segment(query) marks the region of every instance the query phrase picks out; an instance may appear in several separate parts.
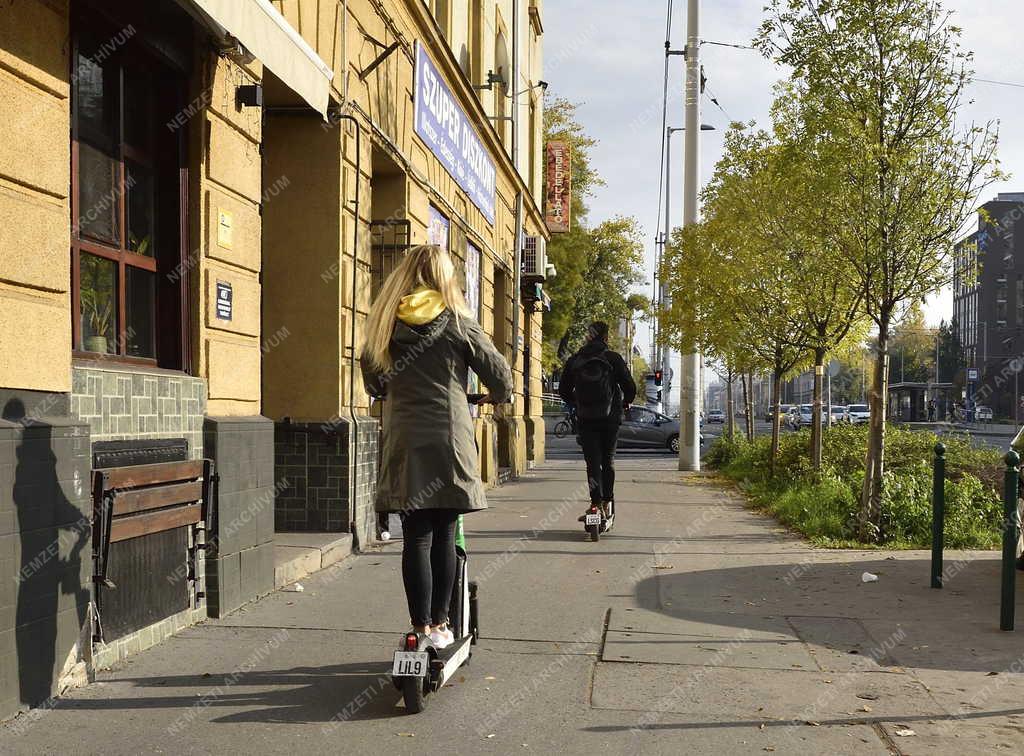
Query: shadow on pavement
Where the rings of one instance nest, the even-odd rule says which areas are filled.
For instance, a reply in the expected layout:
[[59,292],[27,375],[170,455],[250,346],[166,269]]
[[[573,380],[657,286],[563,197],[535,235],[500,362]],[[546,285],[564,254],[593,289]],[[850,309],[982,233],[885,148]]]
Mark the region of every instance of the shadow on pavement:
[[[405,710],[397,706],[402,697],[389,678],[390,663],[349,663],[311,667],[303,666],[277,670],[239,672],[227,670],[199,674],[145,677],[110,677],[103,680],[108,686],[130,683],[138,693],[129,697],[60,699],[55,703],[54,709],[81,711],[121,711],[145,709],[181,709],[182,713],[165,728],[171,734],[199,720],[221,723],[257,722],[262,723],[332,723],[386,718],[403,715]],[[202,713],[207,709],[214,711],[225,707],[247,709],[217,716]],[[180,695],[154,695],[154,689],[184,688]]]
[[[947,555],[945,588],[929,588],[930,560],[916,551],[884,559],[873,553],[808,552],[806,561],[792,561],[687,572],[661,572],[637,583],[635,596],[639,606],[680,622],[660,623],[659,633],[727,637],[747,631],[773,633],[831,649],[837,654],[869,654],[881,668],[897,666],[992,673],[1019,671],[1024,643],[1024,611],[1018,611],[1017,633],[999,631],[1000,563],[996,555]],[[864,571],[878,576],[878,582],[861,582]],[[809,561],[832,556],[844,561]],[[673,554],[677,563],[686,555]]]

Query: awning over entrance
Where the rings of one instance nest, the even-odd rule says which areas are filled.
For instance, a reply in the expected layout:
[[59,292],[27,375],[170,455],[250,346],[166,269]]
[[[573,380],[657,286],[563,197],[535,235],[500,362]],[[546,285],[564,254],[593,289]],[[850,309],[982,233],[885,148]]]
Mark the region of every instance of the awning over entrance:
[[232,36],[326,119],[331,81],[333,72],[268,0],[178,0],[183,6],[220,36]]

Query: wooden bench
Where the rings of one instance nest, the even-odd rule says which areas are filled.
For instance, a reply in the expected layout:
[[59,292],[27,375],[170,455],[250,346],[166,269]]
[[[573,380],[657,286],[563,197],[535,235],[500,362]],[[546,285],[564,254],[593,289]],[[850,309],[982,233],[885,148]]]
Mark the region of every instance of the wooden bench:
[[94,582],[107,588],[115,587],[107,576],[107,560],[111,543],[182,527],[201,525],[209,533],[213,514],[212,489],[215,477],[212,460],[193,460],[93,470],[93,530]]

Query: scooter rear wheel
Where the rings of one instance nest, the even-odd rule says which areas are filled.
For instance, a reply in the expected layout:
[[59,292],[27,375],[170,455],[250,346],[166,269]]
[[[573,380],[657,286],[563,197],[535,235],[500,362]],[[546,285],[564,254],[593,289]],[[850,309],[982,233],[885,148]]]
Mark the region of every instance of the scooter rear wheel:
[[600,538],[601,524],[597,522],[597,524],[587,526],[587,529],[590,535],[592,542],[599,542]]
[[414,714],[422,712],[426,706],[425,678],[413,677],[407,677],[402,679],[402,691],[405,707],[408,713]]

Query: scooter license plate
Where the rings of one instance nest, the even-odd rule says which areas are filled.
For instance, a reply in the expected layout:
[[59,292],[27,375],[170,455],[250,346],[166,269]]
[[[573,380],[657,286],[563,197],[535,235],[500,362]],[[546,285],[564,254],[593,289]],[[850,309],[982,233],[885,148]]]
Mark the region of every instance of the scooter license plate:
[[587,526],[594,525],[599,525],[601,522],[601,515],[596,513],[592,514],[588,513],[585,517],[585,523]]
[[410,652],[396,651],[394,657],[392,675],[398,677],[422,677],[426,676],[429,668],[429,654],[425,652]]

